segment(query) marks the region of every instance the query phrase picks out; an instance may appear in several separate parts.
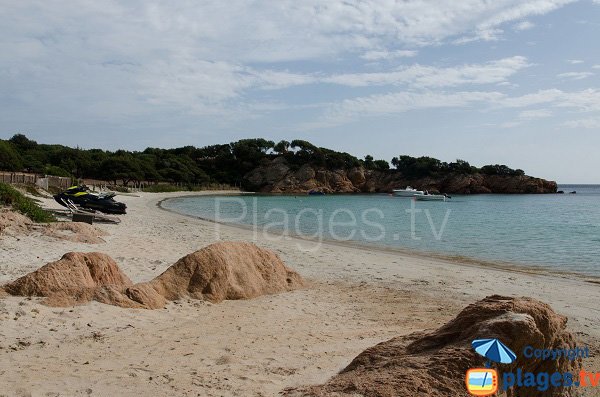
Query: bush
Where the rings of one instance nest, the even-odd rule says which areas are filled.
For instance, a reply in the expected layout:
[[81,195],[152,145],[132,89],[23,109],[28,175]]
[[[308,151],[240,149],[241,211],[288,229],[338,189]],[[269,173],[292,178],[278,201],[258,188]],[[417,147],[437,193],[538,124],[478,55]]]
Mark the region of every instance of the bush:
[[8,184],[0,183],[0,204],[12,207],[12,209],[21,213],[29,218],[33,221],[39,223],[43,223],[52,222],[56,220],[52,214],[44,210],[30,198],[28,198]]

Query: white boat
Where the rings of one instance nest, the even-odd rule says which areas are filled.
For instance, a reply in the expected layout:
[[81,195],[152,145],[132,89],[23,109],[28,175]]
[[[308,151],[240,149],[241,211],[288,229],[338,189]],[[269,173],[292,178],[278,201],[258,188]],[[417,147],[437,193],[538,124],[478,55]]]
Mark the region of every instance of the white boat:
[[408,186],[404,189],[394,189],[393,192],[395,196],[406,197],[413,197],[417,195],[424,195],[424,191],[422,191],[415,189],[410,186]]
[[445,194],[423,194],[421,195],[417,195],[413,196],[416,200],[427,201],[445,201],[450,198],[450,197]]

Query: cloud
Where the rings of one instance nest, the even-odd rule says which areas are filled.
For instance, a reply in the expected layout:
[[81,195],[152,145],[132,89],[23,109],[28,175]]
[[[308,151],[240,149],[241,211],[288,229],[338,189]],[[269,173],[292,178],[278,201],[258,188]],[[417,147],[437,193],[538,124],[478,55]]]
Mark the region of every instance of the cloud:
[[532,120],[536,119],[545,118],[552,116],[552,112],[548,110],[544,109],[538,109],[536,110],[528,110],[522,111],[518,114],[519,119],[526,120]]
[[499,27],[507,22],[523,20],[528,17],[538,15],[542,15],[558,9],[570,3],[574,2],[574,0],[533,0],[535,1],[517,2],[509,4],[503,4],[500,2],[494,2],[487,4],[496,9],[496,11],[485,17],[480,18],[474,28],[474,33],[458,39],[457,43],[481,40],[490,41],[497,40],[503,32]]
[[[468,0],[445,2],[431,0],[366,2],[357,0],[331,1],[321,0],[262,2],[208,0],[199,3],[191,0],[172,2],[149,0],[83,2],[76,7],[66,2],[8,1],[2,7],[0,29],[0,98],[2,106],[0,114],[27,121],[33,112],[38,118],[95,121],[162,115],[167,119],[189,114],[233,117],[251,106],[260,110],[259,99],[278,102],[273,91],[303,85],[324,83],[354,87],[404,86],[414,91],[441,88],[502,83],[519,71],[531,65],[526,58],[518,56],[480,63],[416,64],[377,73],[363,73],[357,67],[367,61],[409,59],[429,46],[439,46],[455,41],[493,40],[502,38],[505,28],[526,22],[527,18],[549,13],[567,4],[572,0],[504,0],[500,1]],[[349,61],[350,68],[338,68],[340,58]]]
[[567,63],[572,64],[581,64],[585,62],[583,60],[575,59],[570,59],[572,60],[567,60]]
[[562,125],[569,128],[580,129],[596,129],[600,128],[600,118],[586,118],[588,119],[573,120],[567,121]]
[[340,74],[322,78],[321,81],[329,83],[356,87],[378,85],[397,85],[404,84],[419,87],[448,87],[466,84],[488,84],[502,82],[522,69],[531,66],[525,57],[515,56],[480,64],[469,64],[446,68],[418,65],[405,67],[395,71],[378,73],[368,73]]
[[592,68],[593,69],[600,69],[600,64],[595,64],[597,65],[593,65]]
[[379,94],[345,100],[330,106],[323,121],[324,125],[332,125],[341,124],[363,116],[386,115],[391,115],[413,110],[424,109],[466,107],[476,103],[489,102],[501,99],[503,94],[495,92],[458,92],[452,93],[427,91],[425,92],[403,92],[384,94]]
[[521,22],[520,22],[513,26],[514,30],[519,31],[529,30],[535,26],[536,25],[531,22],[526,20]]
[[562,108],[580,112],[600,112],[600,90],[588,89],[580,91],[566,92],[556,89],[550,89],[520,96],[511,96],[495,91],[476,91],[446,92],[432,91],[410,92],[401,92],[373,95],[348,99],[328,105],[321,121],[312,127],[322,127],[343,124],[359,118],[386,115],[395,115],[414,110],[423,109],[456,108],[465,108],[477,105],[478,110],[485,111],[496,111],[508,109],[523,109],[517,114],[517,119],[502,124],[502,128],[510,128],[521,124],[526,121],[550,117],[554,114],[551,109],[526,109],[529,107],[543,105],[554,108]]
[[594,75],[594,73],[590,72],[565,72],[567,73],[562,73],[557,75],[557,77],[561,78],[565,78],[569,79],[578,80],[584,79]]
[[382,50],[372,50],[374,51],[369,51],[360,56],[362,57],[360,58],[370,61],[387,60],[400,58],[405,57],[412,57],[416,56],[418,52],[413,50],[398,50],[394,51]]

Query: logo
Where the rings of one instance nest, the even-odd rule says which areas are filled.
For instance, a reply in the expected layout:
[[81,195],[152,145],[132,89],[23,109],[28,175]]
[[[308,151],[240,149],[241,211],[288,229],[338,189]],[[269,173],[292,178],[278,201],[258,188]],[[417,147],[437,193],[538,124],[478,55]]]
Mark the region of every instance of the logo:
[[[591,372],[582,368],[579,373],[563,372],[531,372],[523,368],[512,368],[512,371],[503,371],[500,379],[498,370],[491,368],[492,362],[499,364],[511,364],[516,361],[517,357],[513,351],[497,339],[477,339],[472,342],[472,348],[480,355],[487,359],[484,368],[472,368],[467,371],[465,381],[467,390],[471,396],[490,396],[496,393],[500,388],[505,391],[509,389],[522,388],[544,392],[552,388],[589,387],[600,387],[600,372]],[[531,346],[524,346],[523,351],[523,358],[541,361],[548,360],[567,360],[571,361],[589,358],[589,348],[574,347],[570,346],[551,349],[537,349]],[[531,365],[527,367],[535,367]]]
[[496,370],[488,368],[474,368],[468,370],[466,376],[466,388],[469,393],[474,396],[488,396],[494,394],[498,389],[498,375]]
[[498,374],[496,370],[491,368],[491,362],[510,364],[516,360],[516,354],[510,350],[507,346],[497,339],[477,339],[472,342],[473,349],[480,355],[484,357],[488,360],[485,365],[485,368],[472,368],[467,371],[465,380],[467,391],[474,396],[489,396],[496,393],[498,389]]

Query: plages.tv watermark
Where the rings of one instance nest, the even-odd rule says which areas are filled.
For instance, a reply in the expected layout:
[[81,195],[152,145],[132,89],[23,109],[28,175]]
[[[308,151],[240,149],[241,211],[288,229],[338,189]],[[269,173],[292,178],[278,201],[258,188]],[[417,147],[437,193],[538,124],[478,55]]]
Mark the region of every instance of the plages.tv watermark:
[[[543,393],[553,388],[577,388],[600,387],[600,372],[595,372],[584,368],[575,373],[571,372],[555,372],[551,373],[544,371],[531,372],[519,367],[504,371],[500,375],[501,365],[498,370],[491,368],[491,363],[504,364],[511,364],[517,361],[517,355],[507,346],[498,339],[477,339],[472,342],[473,349],[488,360],[484,368],[472,368],[467,371],[465,381],[467,392],[474,396],[491,396],[496,394],[498,390],[521,389],[530,389]],[[586,359],[590,357],[589,347],[583,347],[548,349],[542,349],[531,346],[525,346],[521,352],[522,360],[554,361],[563,359],[570,361]]]
[[[443,217],[435,217],[429,209],[418,207],[415,200],[410,200],[410,208],[403,209],[401,221],[409,223],[409,231],[403,233],[387,230],[384,224],[386,214],[377,207],[366,208],[359,211],[347,208],[338,208],[326,212],[321,208],[305,207],[294,213],[285,208],[274,207],[260,213],[258,209],[258,199],[255,197],[250,200],[237,197],[215,197],[215,235],[217,240],[221,239],[221,224],[233,223],[246,225],[252,229],[253,240],[279,241],[293,236],[301,238],[295,242],[297,249],[304,251],[315,251],[319,249],[324,240],[343,241],[358,240],[372,242],[388,240],[399,241],[403,239],[420,240],[426,236],[438,241],[442,239],[451,214],[451,209],[446,209]],[[418,230],[417,221],[427,221],[428,230]],[[311,226],[309,232],[305,229],[307,224]]]

